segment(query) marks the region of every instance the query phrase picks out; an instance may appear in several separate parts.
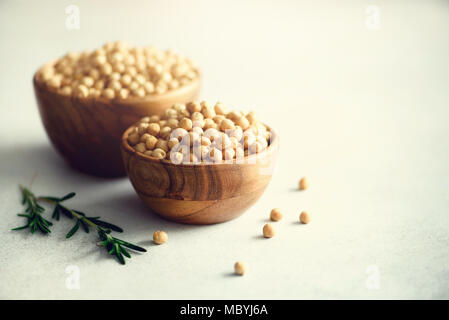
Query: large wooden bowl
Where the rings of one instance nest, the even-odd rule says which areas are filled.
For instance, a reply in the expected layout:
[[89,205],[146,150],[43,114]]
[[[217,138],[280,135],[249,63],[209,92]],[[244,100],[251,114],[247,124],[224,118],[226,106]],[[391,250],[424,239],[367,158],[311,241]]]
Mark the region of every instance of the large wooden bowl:
[[272,140],[268,148],[259,154],[246,157],[244,163],[238,163],[234,160],[230,163],[209,164],[205,163],[195,164],[174,164],[167,160],[160,160],[137,152],[127,143],[127,137],[132,127],[124,133],[121,144],[124,163],[130,180],[135,190],[139,196],[153,211],[166,218],[173,221],[190,224],[210,224],[223,222],[237,217],[255,203],[262,194],[270,181],[273,172],[279,144],[277,135],[272,131]]
[[46,87],[38,78],[36,73],[33,79],[34,89],[42,121],[48,136],[55,148],[71,166],[84,172],[96,175],[110,177],[126,175],[120,151],[120,142],[123,131],[143,117],[149,114],[153,115],[160,114],[175,103],[185,103],[196,99],[199,94],[201,79],[199,78],[188,85],[166,93],[149,96],[142,98],[131,98],[124,100],[115,99],[109,100],[103,97],[97,98],[84,98],[64,96]]

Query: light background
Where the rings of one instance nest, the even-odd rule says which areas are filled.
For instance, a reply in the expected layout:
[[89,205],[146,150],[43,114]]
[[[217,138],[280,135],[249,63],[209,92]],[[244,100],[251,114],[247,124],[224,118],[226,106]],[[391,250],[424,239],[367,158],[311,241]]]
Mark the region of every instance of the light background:
[[[449,298],[449,62],[449,1],[387,1],[369,0],[347,1],[109,1],[1,1],[0,6],[0,195],[1,211],[0,298],[100,298],[203,299],[230,298],[234,299],[371,298]],[[256,110],[260,118],[279,130],[281,137],[281,151],[277,171],[263,198],[241,217],[231,222],[210,226],[187,226],[168,222],[149,212],[137,197],[127,179],[115,180],[99,179],[72,171],[51,148],[40,121],[31,85],[32,74],[42,64],[69,51],[93,48],[119,38],[137,45],[156,45],[162,48],[173,48],[197,61],[204,74],[203,97],[211,101],[221,100],[230,106]],[[73,207],[105,218],[125,228],[124,238],[148,247],[149,253],[135,254],[124,267],[106,256],[106,252],[95,247],[95,235],[78,234],[68,241],[63,238],[71,224],[59,221],[50,237],[9,231],[13,227],[21,225],[18,184],[27,184],[36,172],[33,190],[39,194],[61,194],[75,190],[79,195],[69,203]],[[275,224],[277,236],[269,241],[261,238],[262,228],[272,207],[281,207],[285,214],[284,220]],[[70,4],[79,5],[82,29],[69,31],[65,26],[65,7]],[[68,290],[65,285],[68,265],[78,265],[81,273],[79,290]],[[366,27],[367,9],[371,4],[380,9],[380,30],[372,30]],[[162,246],[151,245],[152,232],[162,228],[169,233],[169,242]],[[243,277],[232,276],[233,265],[236,260],[246,260],[250,271]],[[379,289],[373,290],[366,286],[371,266],[379,270]],[[297,223],[299,212],[305,208],[312,214],[313,222],[306,227]],[[295,190],[300,176],[310,177],[311,189],[302,193]]]

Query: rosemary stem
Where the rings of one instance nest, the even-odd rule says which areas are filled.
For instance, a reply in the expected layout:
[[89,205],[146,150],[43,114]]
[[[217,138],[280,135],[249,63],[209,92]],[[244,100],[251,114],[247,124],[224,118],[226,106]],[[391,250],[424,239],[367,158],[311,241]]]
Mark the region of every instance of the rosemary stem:
[[50,199],[42,197],[37,198],[38,201],[43,201],[52,204],[57,204],[65,209],[74,217],[85,222],[87,224],[94,228],[94,229],[99,230],[99,226],[90,220],[78,214],[72,210],[67,208],[68,207],[63,206],[56,201],[54,201]]

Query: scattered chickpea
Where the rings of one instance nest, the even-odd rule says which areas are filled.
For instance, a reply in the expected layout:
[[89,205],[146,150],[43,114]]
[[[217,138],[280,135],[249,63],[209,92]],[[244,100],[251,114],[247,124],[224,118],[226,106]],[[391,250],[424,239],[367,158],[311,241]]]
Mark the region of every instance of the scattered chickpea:
[[300,190],[304,190],[308,189],[309,183],[308,184],[308,179],[305,177],[304,177],[300,179],[299,184],[299,188]]
[[273,221],[278,221],[282,219],[283,217],[283,215],[281,211],[279,210],[281,209],[276,208],[274,209],[272,209],[270,215],[270,219]]
[[275,233],[275,231],[271,224],[265,224],[263,228],[263,236],[266,238],[270,238],[274,237]]
[[156,244],[160,245],[166,243],[168,239],[168,237],[167,233],[161,230],[159,230],[153,233],[153,240]]
[[311,220],[310,214],[306,211],[302,211],[299,217],[300,222],[304,224],[308,224]]
[[241,261],[237,261],[234,266],[235,274],[244,276],[243,275],[247,272],[246,271],[247,268],[245,263]]

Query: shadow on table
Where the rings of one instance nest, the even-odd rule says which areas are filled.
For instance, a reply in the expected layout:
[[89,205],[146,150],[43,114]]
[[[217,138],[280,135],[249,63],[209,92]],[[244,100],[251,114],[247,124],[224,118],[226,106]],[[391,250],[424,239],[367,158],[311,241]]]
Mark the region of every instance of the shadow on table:
[[112,179],[92,176],[76,170],[69,166],[57,152],[52,147],[49,143],[42,143],[37,144],[33,143],[13,145],[0,148],[0,170],[2,179],[6,179],[12,182],[16,181],[16,183],[28,184],[35,175],[38,181],[44,181],[48,182],[66,180],[68,186],[77,186],[77,184],[84,184],[88,183],[97,184],[102,184],[122,179],[126,179],[126,177]]

